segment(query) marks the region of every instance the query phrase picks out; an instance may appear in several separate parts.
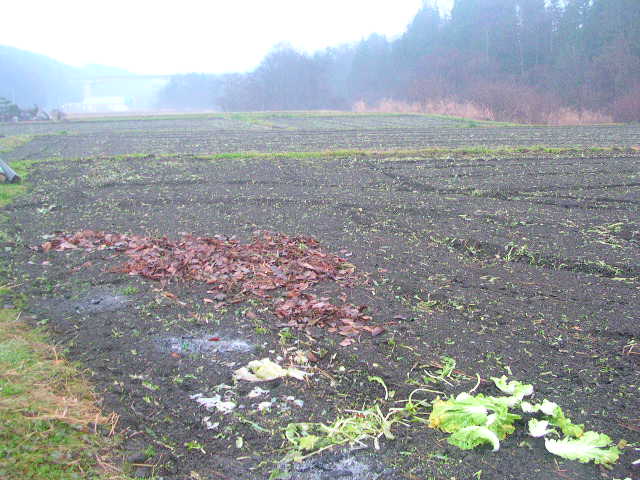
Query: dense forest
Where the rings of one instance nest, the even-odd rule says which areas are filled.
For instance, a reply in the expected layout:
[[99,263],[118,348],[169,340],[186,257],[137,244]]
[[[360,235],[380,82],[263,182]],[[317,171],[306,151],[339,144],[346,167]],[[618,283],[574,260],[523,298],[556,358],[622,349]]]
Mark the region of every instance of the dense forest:
[[[253,72],[220,75],[198,74],[175,75],[157,96],[156,107],[180,110],[297,110],[320,109],[406,111],[441,113],[485,119],[546,123],[573,123],[611,121],[640,121],[640,0],[455,0],[450,14],[442,15],[432,0],[426,0],[403,34],[392,40],[376,33],[357,43],[332,47],[312,54],[300,52],[288,44],[276,45]],[[95,75],[128,73],[115,68],[95,66],[76,69],[44,56],[0,45],[0,95],[23,107],[57,108],[64,103],[82,101],[82,80]]]
[[434,4],[426,1],[402,35],[392,41],[376,33],[354,45],[343,45],[312,54],[304,54],[285,44],[272,49],[254,72],[227,76],[189,75],[176,76],[162,93],[159,105],[175,108],[220,108],[224,110],[339,109],[398,109],[431,110],[504,120],[553,123],[568,115],[629,121],[640,121],[640,0],[456,0],[450,15],[442,16]]

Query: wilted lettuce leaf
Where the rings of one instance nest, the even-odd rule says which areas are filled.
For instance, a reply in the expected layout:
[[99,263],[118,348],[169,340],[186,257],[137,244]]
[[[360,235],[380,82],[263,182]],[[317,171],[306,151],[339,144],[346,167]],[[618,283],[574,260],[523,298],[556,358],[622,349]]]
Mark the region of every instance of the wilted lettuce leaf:
[[497,434],[500,439],[504,439],[508,435],[514,432],[515,428],[513,423],[522,417],[518,415],[509,413],[507,409],[491,416],[486,426],[491,430]]
[[493,451],[497,451],[499,448],[499,439],[495,432],[484,426],[470,426],[461,429],[452,434],[448,439],[449,443],[462,449],[463,450],[468,450],[485,443],[490,443],[493,447]]
[[524,413],[534,413],[541,412],[549,416],[553,416],[555,411],[558,407],[557,403],[544,399],[542,403],[536,404],[532,404],[526,401],[521,402],[520,406]]
[[549,423],[560,428],[563,434],[567,436],[577,438],[581,437],[584,433],[584,425],[580,424],[576,424],[572,423],[571,419],[565,416],[563,410],[557,405],[553,411],[553,415],[549,419]]
[[477,426],[485,424],[487,420],[488,412],[486,405],[480,400],[465,393],[461,393],[455,399],[451,399],[444,401],[438,397],[433,403],[433,408],[429,418],[429,427],[434,428],[438,428],[445,432],[451,433],[468,426]]
[[620,453],[618,448],[610,445],[612,440],[606,435],[591,431],[585,433],[583,425],[575,424],[568,418],[557,404],[546,399],[536,405],[522,399],[533,393],[533,386],[516,381],[508,381],[506,376],[491,378],[498,389],[509,396],[485,396],[481,394],[473,396],[467,393],[461,393],[457,397],[444,401],[437,397],[433,404],[433,409],[429,419],[429,426],[451,433],[449,443],[465,450],[471,449],[486,442],[498,451],[500,441],[515,430],[514,422],[523,417],[510,413],[509,409],[519,405],[523,412],[532,414],[541,413],[543,417],[530,419],[528,423],[530,436],[542,437],[550,433],[558,434],[551,426],[558,427],[566,437],[561,440],[545,439],[546,449],[555,454],[571,460],[578,460],[584,463],[591,461],[601,464],[609,464],[617,461]]
[[501,440],[514,431],[513,422],[522,417],[508,412],[508,405],[503,399],[494,397],[486,397],[481,394],[474,396],[462,392],[456,398],[445,401],[438,398],[434,401],[432,413],[429,418],[429,427],[438,428],[449,433],[453,433],[470,426],[484,426],[496,434]]
[[540,420],[533,418],[528,421],[529,435],[536,438],[543,437],[549,433],[555,432],[555,429],[548,429],[549,422],[545,420]]
[[546,420],[552,425],[560,428],[563,434],[571,437],[578,438],[584,434],[584,425],[572,423],[571,419],[566,417],[562,409],[554,402],[544,399],[542,403],[538,404],[533,404],[523,401],[520,406],[524,413],[535,413],[540,412],[546,415]]
[[554,454],[570,460],[577,460],[582,463],[586,463],[592,461],[597,464],[612,464],[618,460],[620,452],[618,448],[614,446],[609,446],[612,441],[607,435],[591,431],[587,431],[579,438],[565,438],[561,440],[545,439],[545,445],[548,451]]
[[499,389],[504,393],[511,396],[510,406],[514,406],[525,397],[533,394],[533,386],[529,384],[525,384],[515,380],[508,382],[507,378],[504,374],[501,378],[491,377],[492,380],[498,389]]

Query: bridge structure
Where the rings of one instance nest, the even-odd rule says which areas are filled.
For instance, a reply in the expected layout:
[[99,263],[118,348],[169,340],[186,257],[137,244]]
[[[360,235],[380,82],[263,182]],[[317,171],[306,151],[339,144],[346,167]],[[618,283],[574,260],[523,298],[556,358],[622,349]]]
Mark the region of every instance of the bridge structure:
[[134,110],[149,110],[155,107],[158,93],[171,79],[172,75],[150,75],[117,74],[113,75],[100,75],[78,78],[77,80],[82,89],[82,101],[63,105],[62,110],[68,113],[95,113],[124,112]]
[[85,100],[93,96],[94,88],[97,86],[102,86],[115,85],[123,83],[145,85],[161,83],[163,85],[169,82],[172,76],[170,75],[137,75],[132,74],[128,75],[112,75],[94,76],[82,80],[83,86],[83,99]]

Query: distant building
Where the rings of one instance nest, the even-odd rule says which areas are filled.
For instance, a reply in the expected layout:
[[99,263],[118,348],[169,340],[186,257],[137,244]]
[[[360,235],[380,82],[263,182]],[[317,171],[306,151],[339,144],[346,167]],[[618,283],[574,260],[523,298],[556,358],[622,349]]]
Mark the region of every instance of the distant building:
[[125,112],[129,110],[124,97],[116,96],[95,96],[85,98],[83,102],[69,103],[63,105],[62,110],[67,113],[97,113],[120,112]]

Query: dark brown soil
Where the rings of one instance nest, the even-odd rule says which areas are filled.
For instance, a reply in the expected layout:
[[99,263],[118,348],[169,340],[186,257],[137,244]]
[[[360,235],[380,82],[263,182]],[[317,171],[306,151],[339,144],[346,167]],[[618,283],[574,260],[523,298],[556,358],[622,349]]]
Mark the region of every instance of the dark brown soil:
[[[639,127],[536,128],[439,126],[432,129],[389,125],[389,117],[366,116],[366,132],[346,118],[288,118],[282,132],[255,124],[234,132],[187,129],[190,120],[143,120],[145,131],[113,132],[115,122],[91,122],[92,132],[39,137],[12,153],[12,158],[79,157],[83,160],[38,162],[29,178],[33,191],[5,209],[21,242],[4,251],[22,279],[32,321],[47,325],[70,357],[86,366],[103,400],[103,409],[119,413],[125,458],[146,466],[127,467],[141,476],[153,473],[166,479],[264,479],[284,454],[283,426],[295,421],[331,421],[347,410],[380,403],[385,408],[395,405],[369,376],[380,376],[397,399],[405,399],[445,357],[454,358],[458,373],[448,383],[428,383],[428,388],[450,395],[473,388],[477,374],[483,379],[504,374],[535,385],[537,398],[558,402],[575,422],[630,444],[612,470],[563,460],[546,452],[542,442],[526,436],[524,427],[506,439],[496,454],[482,448],[467,453],[447,444],[445,434],[418,424],[397,428],[397,440],[382,440],[380,451],[331,452],[321,460],[294,467],[293,478],[464,479],[636,479],[640,472],[630,464],[640,457],[639,395],[640,383],[640,294],[640,156],[631,153],[495,158],[466,157],[439,159],[425,157],[251,158],[211,161],[191,154],[232,151],[306,151],[358,147],[388,149],[456,145],[637,145]],[[310,290],[335,299],[343,291],[354,304],[367,304],[375,322],[386,326],[387,332],[376,337],[363,333],[352,346],[340,347],[341,337],[318,327],[282,333],[280,321],[265,304],[250,297],[219,310],[203,301],[208,285],[175,281],[167,285],[107,270],[127,260],[112,250],[63,252],[31,250],[55,231],[75,232],[86,229],[177,238],[182,231],[204,236],[220,234],[247,240],[255,229],[316,237],[324,249],[349,259],[365,280],[349,290],[325,281]],[[261,386],[271,392],[257,401],[246,396],[255,385],[233,383],[232,371],[255,358],[289,356],[296,348],[313,351],[319,360],[309,381],[279,380]],[[189,396],[213,397],[217,393],[244,406],[227,415],[207,411]],[[113,158],[120,153],[176,153],[172,157]],[[203,339],[213,337],[240,347],[209,349]],[[276,399],[271,412],[256,411],[257,402]],[[491,383],[484,381],[477,391],[493,394]],[[205,418],[219,426],[208,430]],[[305,402],[300,408],[287,396]]]
[[640,142],[638,127],[633,125],[608,125],[573,127],[523,126],[502,126],[495,124],[417,115],[315,114],[226,114],[154,119],[147,118],[100,121],[75,121],[59,123],[0,124],[0,134],[8,135],[25,134],[37,135],[33,141],[11,153],[8,159],[64,157],[75,158],[87,156],[137,154],[204,154],[254,151],[258,152],[317,151],[341,149],[364,149],[373,150],[412,149],[430,147],[453,147],[484,146],[491,147],[544,145],[552,147],[637,146]]

